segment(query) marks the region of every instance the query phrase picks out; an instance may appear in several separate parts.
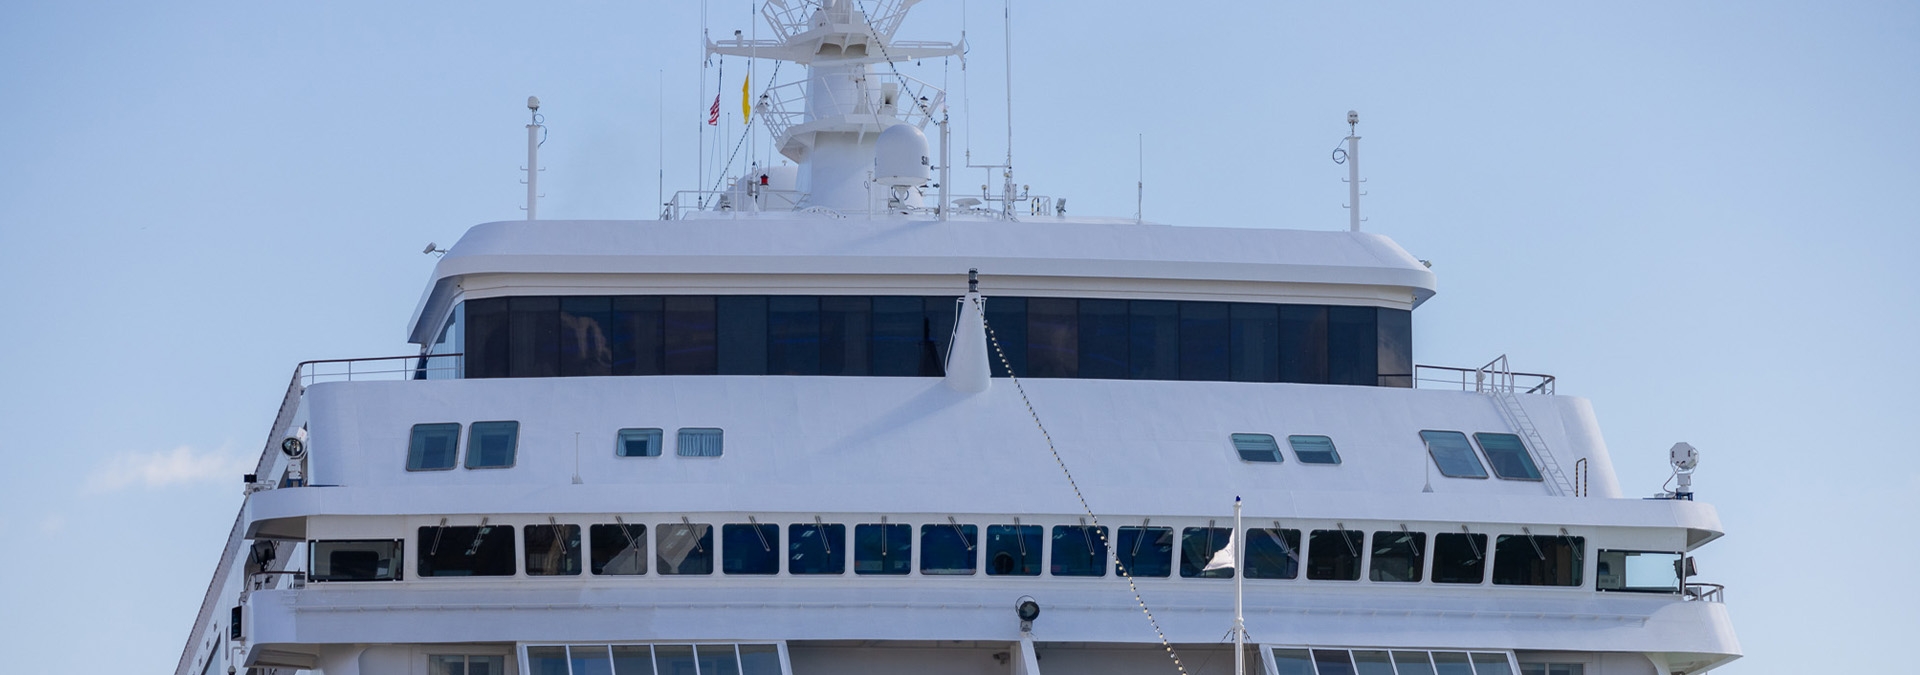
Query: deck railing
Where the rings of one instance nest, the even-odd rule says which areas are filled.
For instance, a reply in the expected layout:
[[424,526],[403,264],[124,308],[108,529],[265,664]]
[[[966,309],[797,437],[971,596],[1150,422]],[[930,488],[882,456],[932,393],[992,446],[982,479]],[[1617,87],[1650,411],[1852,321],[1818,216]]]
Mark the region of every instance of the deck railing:
[[436,379],[454,379],[461,376],[463,365],[463,353],[417,355],[313,360],[298,363],[295,380],[302,387],[321,382],[383,380]]
[[1505,366],[1499,359],[1492,364],[1477,369],[1431,365],[1415,365],[1415,388],[1442,389],[1453,389],[1486,393],[1497,391],[1511,391],[1517,393],[1555,395],[1556,376],[1545,374],[1517,372],[1506,370],[1495,365]]
[[1724,603],[1724,586],[1720,584],[1697,582],[1689,582],[1684,585],[1683,597],[1689,601]]

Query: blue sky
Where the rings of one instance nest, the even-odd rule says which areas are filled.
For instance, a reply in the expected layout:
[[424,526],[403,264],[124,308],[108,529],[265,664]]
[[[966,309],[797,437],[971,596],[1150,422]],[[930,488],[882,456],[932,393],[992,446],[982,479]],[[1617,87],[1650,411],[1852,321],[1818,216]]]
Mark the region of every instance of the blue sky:
[[[1368,225],[1433,263],[1441,293],[1416,313],[1416,361],[1469,367],[1506,353],[1518,369],[1558,374],[1562,393],[1592,398],[1629,494],[1657,492],[1667,446],[1684,439],[1703,451],[1696,490],[1719,508],[1730,535],[1699,554],[1703,580],[1723,583],[1748,657],[1726,673],[1896,670],[1918,593],[1913,575],[1887,571],[1920,556],[1905,519],[1920,511],[1915,413],[1920,164],[1920,5],[1900,2],[1238,3],[1021,2],[1015,7],[1014,98],[1017,178],[1087,214],[1132,215],[1138,139],[1142,139],[1146,218],[1176,224],[1341,229],[1344,169],[1329,161],[1349,108],[1361,111]],[[403,328],[434,260],[418,252],[428,240],[450,245],[471,224],[519,217],[526,95],[545,100],[544,217],[645,218],[656,213],[656,165],[665,164],[668,190],[694,188],[698,130],[718,74],[700,68],[698,3],[62,3],[29,0],[0,4],[0,425],[0,532],[14,552],[0,558],[0,637],[22,671],[172,668],[240,497],[237,476],[259,449],[292,365],[306,359],[408,353]],[[953,91],[959,149],[994,158],[1004,152],[1000,3],[967,4],[972,57],[904,67]],[[901,31],[906,38],[958,40],[962,3],[925,2]],[[751,31],[749,2],[709,2],[713,32]],[[728,92],[738,91],[741,60],[726,60]]]

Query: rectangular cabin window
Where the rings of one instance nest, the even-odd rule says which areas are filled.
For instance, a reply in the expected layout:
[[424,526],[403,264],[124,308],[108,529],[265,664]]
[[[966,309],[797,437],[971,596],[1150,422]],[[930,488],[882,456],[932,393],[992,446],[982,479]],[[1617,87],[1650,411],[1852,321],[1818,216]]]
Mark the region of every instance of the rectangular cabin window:
[[415,424],[411,429],[407,463],[407,471],[448,470],[454,468],[457,462],[458,441],[461,427],[458,423]]
[[1582,570],[1584,555],[1584,538],[1554,535],[1500,535],[1496,542],[1493,583],[1499,585],[1552,586],[1578,587],[1582,584]]
[[1419,582],[1422,577],[1426,545],[1426,534],[1422,532],[1390,531],[1376,531],[1373,536],[1374,541],[1370,563],[1370,580],[1390,582]]
[[1103,526],[1073,526],[1057,525],[1052,528],[1051,571],[1052,576],[1095,577],[1105,576],[1107,568],[1107,529]]
[[501,655],[428,655],[428,675],[506,675],[506,657]]
[[768,375],[768,296],[720,296],[716,298],[717,346],[717,373],[723,375]]
[[731,523],[722,525],[722,572],[731,575],[778,575],[781,552],[778,526],[772,524]]
[[592,573],[596,575],[645,575],[648,567],[647,528],[646,524],[591,524],[588,532],[591,545],[590,560]]
[[1433,663],[1429,653],[1421,651],[1392,651],[1391,654],[1399,673],[1403,675],[1434,675]]
[[1229,308],[1229,322],[1230,376],[1233,381],[1252,382],[1279,382],[1279,306],[1270,304],[1232,303]]
[[1600,591],[1677,594],[1681,592],[1683,555],[1675,552],[1629,551],[1603,549],[1598,552],[1596,576],[1596,589]]
[[1340,464],[1340,457],[1330,437],[1319,435],[1293,435],[1288,437],[1289,444],[1299,461],[1304,464],[1315,464],[1336,465]]
[[317,582],[358,581],[389,581],[402,579],[404,541],[397,540],[320,540],[308,542],[310,555],[309,580]]
[[723,450],[723,430],[716,428],[683,428],[678,431],[677,444],[677,455],[684,457],[721,457]]
[[1278,675],[1316,675],[1313,662],[1307,649],[1273,649],[1272,654]]
[[509,316],[508,321],[509,351],[507,377],[554,377],[560,375],[560,305],[558,297],[549,296],[508,297]]
[[855,555],[854,570],[857,575],[906,575],[911,569],[912,530],[908,524],[856,524],[854,545]]
[[537,576],[579,575],[581,571],[581,534],[579,525],[545,525],[524,525],[522,535],[525,546],[525,569],[528,576]]
[[1020,297],[993,297],[984,299],[984,318],[990,333],[989,347],[991,375],[995,377],[1009,377],[1009,366],[1012,375],[1022,377],[1029,376],[1028,299]]
[[1493,470],[1494,474],[1503,479],[1516,480],[1541,481],[1542,478],[1525,446],[1517,435],[1502,433],[1477,433],[1473,436],[1479,444]]
[[608,337],[612,353],[612,375],[627,376],[658,375],[667,373],[665,361],[666,322],[663,297],[658,296],[616,296],[611,299],[611,314]]
[[1468,533],[1439,533],[1434,537],[1432,581],[1436,583],[1457,584],[1479,584],[1484,581],[1486,567],[1487,535]]
[[467,469],[492,468],[509,468],[515,466],[518,429],[518,421],[474,422],[469,429],[466,465]]
[[872,299],[864,296],[829,296],[820,298],[820,359],[819,374],[834,376],[865,376],[871,373],[870,348],[874,333],[872,325]]
[[564,376],[609,376],[614,374],[613,325],[612,298],[607,296],[572,296],[559,298],[560,339],[559,344],[559,375]]
[[656,551],[655,564],[660,575],[707,575],[713,572],[713,536],[711,524],[682,523],[660,523],[655,527],[656,537]]
[[787,559],[788,573],[796,575],[843,575],[846,568],[847,550],[845,524],[821,523],[803,524],[795,523],[788,526],[788,548]]
[[1078,305],[1079,377],[1091,379],[1127,379],[1129,375],[1129,353],[1128,304],[1126,300],[1106,299],[1080,299]]
[[926,339],[929,334],[921,297],[880,296],[872,298],[872,313],[871,374],[878,376],[930,376],[929,368],[933,367],[931,345]]
[[[562,646],[528,646],[526,650],[527,662],[527,672],[533,675],[570,675],[568,657],[566,647]],[[686,672],[693,672],[690,667]]]
[[1470,655],[1476,675],[1513,675],[1512,665],[1507,655],[1503,653],[1493,653],[1475,652]]
[[1132,379],[1162,380],[1180,380],[1181,366],[1179,304],[1174,301],[1152,300],[1137,300],[1129,302],[1130,374]]
[[666,675],[688,675],[696,673],[698,666],[693,645],[687,644],[678,645],[653,645],[654,659],[654,673]]
[[1121,569],[1115,571],[1135,577],[1169,577],[1171,573],[1174,538],[1172,529],[1167,527],[1129,527],[1118,527],[1115,552]]
[[1036,576],[1040,575],[1042,552],[1042,527],[1035,525],[988,525],[987,530],[987,575]]
[[1231,530],[1227,528],[1213,527],[1196,528],[1190,527],[1183,530],[1181,545],[1180,576],[1187,578],[1232,578],[1235,567],[1224,567],[1208,570],[1208,565],[1231,541]]
[[662,453],[663,431],[657,428],[627,428],[619,430],[616,442],[616,457],[656,457]]
[[1353,650],[1353,655],[1356,668],[1356,675],[1397,675],[1388,650]]
[[773,296],[768,298],[767,319],[768,323],[767,374],[780,375],[821,375],[821,299],[817,296]]
[[1466,478],[1486,478],[1487,474],[1479,459],[1463,433],[1456,431],[1442,431],[1426,430],[1420,432],[1420,437],[1426,445],[1436,467],[1443,476]]
[[1307,553],[1307,577],[1311,580],[1332,580],[1355,581],[1360,578],[1362,554],[1365,546],[1363,533],[1358,531],[1334,530],[1313,530],[1309,537]]
[[1376,308],[1378,335],[1378,386],[1408,388],[1413,388],[1412,326],[1411,310],[1384,308]]
[[1316,667],[1320,675],[1356,675],[1349,651],[1342,649],[1313,649],[1311,653]]
[[1242,433],[1230,434],[1230,441],[1243,461],[1261,463],[1278,463],[1283,461],[1280,451],[1274,437],[1268,434]]
[[613,675],[626,675],[630,673],[640,675],[655,675],[652,645],[623,645],[617,644],[609,646]]
[[977,555],[978,529],[976,525],[957,525],[949,524],[926,524],[921,526],[920,537],[921,552],[920,573],[926,575],[974,575],[978,565]]
[[1280,305],[1280,377],[1283,382],[1320,384],[1329,382],[1328,345],[1328,307],[1320,305]]
[[1227,303],[1191,301],[1179,302],[1180,322],[1180,379],[1187,380],[1222,381],[1229,379],[1228,346],[1229,323]]
[[510,576],[516,573],[515,539],[512,526],[426,526],[418,528],[416,543],[418,554],[417,572],[420,577]]
[[717,347],[716,302],[714,296],[667,296],[663,298],[664,330],[663,344],[666,375],[709,375],[718,373]]
[[509,347],[508,307],[507,298],[472,299],[463,302],[468,326],[464,333],[463,351],[466,378],[500,378],[508,375]]
[[923,307],[928,345],[932,350],[931,371],[923,370],[923,374],[935,377],[944,376],[945,366],[957,316],[959,296],[931,296],[923,298]]
[[1467,652],[1448,652],[1437,651],[1430,652],[1435,668],[1436,675],[1476,675]]
[[1079,377],[1079,318],[1078,301],[1070,298],[1031,298],[1027,300],[1028,313],[1027,336],[1029,377]]
[[1245,573],[1248,579],[1293,579],[1298,577],[1301,531],[1297,529],[1251,528],[1246,531],[1245,542]]
[[1378,381],[1378,341],[1376,308],[1370,307],[1333,306],[1328,308],[1328,383],[1336,384],[1376,386]]

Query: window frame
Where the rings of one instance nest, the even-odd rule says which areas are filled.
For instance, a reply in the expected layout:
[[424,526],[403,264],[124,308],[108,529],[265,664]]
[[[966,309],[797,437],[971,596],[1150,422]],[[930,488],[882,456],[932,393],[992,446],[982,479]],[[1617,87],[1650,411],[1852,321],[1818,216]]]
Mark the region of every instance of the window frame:
[[[1472,436],[1475,444],[1487,461],[1488,466],[1494,475],[1503,480],[1511,480],[1533,482],[1544,482],[1544,476],[1531,450],[1518,434],[1502,432],[1475,432]],[[1524,461],[1525,467],[1532,475],[1508,476],[1501,468],[1501,462],[1496,460],[1494,452],[1487,447],[1485,437],[1509,437],[1519,447],[1517,458]],[[1501,450],[1503,458],[1512,455],[1512,449]]]
[[[340,540],[307,540],[307,551],[309,555],[308,581],[317,583],[401,581],[405,579],[404,573],[406,541],[402,539],[342,539]],[[315,572],[320,569],[319,560],[322,544],[348,544],[361,545],[384,544],[392,547],[389,566],[389,573],[383,578],[377,574],[377,565],[375,576],[368,578],[339,578],[337,574],[331,573],[332,561],[328,561],[329,574],[323,577]]]
[[[406,459],[406,472],[448,471],[461,467],[461,437],[465,425],[455,422],[442,422],[440,423],[418,423],[411,426],[409,433],[408,451]],[[428,431],[444,431],[447,426],[452,428],[452,441],[453,445],[449,463],[444,466],[435,467],[415,466],[415,446],[423,441],[421,434],[424,427]]]
[[[1485,480],[1490,477],[1483,460],[1479,455],[1473,443],[1463,431],[1450,430],[1422,429],[1419,434],[1435,469],[1439,471],[1443,477]],[[1472,458],[1478,474],[1451,474],[1436,452],[1435,441],[1427,434],[1451,434],[1459,436],[1468,456]]]
[[[664,455],[664,428],[629,427],[619,429],[616,433],[614,449],[614,456],[620,458],[643,458],[660,457]],[[626,446],[630,435],[639,435],[649,440],[653,453],[639,455],[625,454]],[[632,434],[628,432],[639,432]]]
[[[680,427],[676,433],[676,456],[681,457],[706,458],[718,458],[724,456],[724,429],[716,427]],[[715,454],[688,454],[687,442],[689,438],[696,438],[704,432],[712,432],[712,437],[717,445]]]
[[[1229,437],[1230,443],[1242,462],[1252,464],[1262,464],[1266,463],[1279,464],[1284,463],[1284,454],[1279,447],[1277,439],[1271,434],[1261,433],[1230,433]],[[1262,453],[1269,453],[1273,459],[1267,460],[1250,457],[1249,452]],[[1264,443],[1265,447],[1251,447],[1260,445]]]
[[[1338,466],[1343,463],[1333,439],[1329,435],[1315,434],[1294,434],[1287,436],[1288,446],[1294,453],[1296,461],[1303,465],[1316,466]],[[1331,462],[1308,460],[1307,454],[1303,454],[1295,439],[1325,439],[1326,443],[1325,453],[1331,457]],[[1317,456],[1322,452],[1316,449],[1309,452]]]
[[[721,523],[720,549],[721,574],[733,576],[779,576],[786,550],[781,545],[779,526],[774,523]],[[747,550],[747,555],[737,558],[733,549],[737,546]],[[756,556],[753,549],[756,545],[762,548]],[[764,569],[770,562],[771,570]]]
[[[462,464],[463,468],[470,470],[489,469],[511,469],[517,464],[517,454],[520,423],[515,420],[476,421],[468,425],[465,460]],[[507,462],[503,464],[474,465],[476,454],[475,449],[483,426],[490,430],[496,425],[511,425],[511,432],[508,436]]]

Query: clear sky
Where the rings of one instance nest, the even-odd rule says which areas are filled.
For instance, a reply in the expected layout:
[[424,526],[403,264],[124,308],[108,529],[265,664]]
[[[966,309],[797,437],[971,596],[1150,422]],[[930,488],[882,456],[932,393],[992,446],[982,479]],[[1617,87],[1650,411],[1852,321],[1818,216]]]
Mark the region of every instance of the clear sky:
[[[1558,374],[1561,393],[1591,398],[1629,494],[1659,491],[1667,446],[1684,439],[1702,450],[1697,494],[1718,507],[1730,534],[1699,553],[1701,580],[1722,583],[1747,656],[1724,673],[1893,672],[1907,668],[1917,576],[1898,571],[1920,557],[1920,453],[1915,440],[1920,230],[1920,4],[1905,2],[1281,3],[1026,2],[1015,6],[1013,94],[1017,179],[1085,214],[1133,215],[1138,149],[1144,145],[1145,217],[1173,224],[1342,229],[1345,169],[1330,162],[1349,108],[1361,111],[1368,224],[1434,265],[1441,293],[1415,313],[1417,362],[1474,367],[1504,352],[1517,369]],[[19,672],[164,671],[173,667],[237,506],[242,468],[256,458],[293,365],[304,359],[408,354],[404,327],[434,260],[419,251],[430,240],[447,246],[472,224],[520,217],[526,95],[539,94],[547,117],[543,217],[642,219],[656,214],[656,167],[665,164],[667,190],[695,188],[699,128],[720,74],[701,67],[697,2],[0,2],[0,394],[0,539],[0,648]],[[1006,148],[1000,2],[967,4],[970,58],[903,67],[954,92],[955,147],[997,159]],[[962,3],[934,0],[917,9],[902,38],[958,40]],[[713,0],[707,22],[718,37],[751,28],[749,2]],[[736,111],[742,59],[726,59],[724,109]]]

